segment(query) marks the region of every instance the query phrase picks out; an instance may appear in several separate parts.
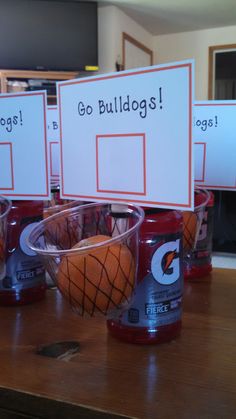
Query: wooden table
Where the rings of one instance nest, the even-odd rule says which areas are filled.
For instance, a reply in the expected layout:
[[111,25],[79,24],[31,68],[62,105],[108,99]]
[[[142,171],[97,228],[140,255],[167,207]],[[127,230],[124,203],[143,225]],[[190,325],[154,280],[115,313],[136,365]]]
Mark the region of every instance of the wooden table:
[[[236,270],[215,269],[212,275],[198,282],[185,284],[183,327],[181,337],[167,344],[148,346],[133,345],[120,342],[107,334],[105,319],[80,319],[62,299],[57,290],[48,290],[45,301],[22,307],[0,307],[0,419],[33,418],[59,419],[88,418],[119,418],[125,416],[139,418],[189,418],[193,419],[212,418],[236,418]],[[77,354],[60,359],[48,357],[37,354],[37,347],[60,341],[72,341],[80,341],[80,350]]]

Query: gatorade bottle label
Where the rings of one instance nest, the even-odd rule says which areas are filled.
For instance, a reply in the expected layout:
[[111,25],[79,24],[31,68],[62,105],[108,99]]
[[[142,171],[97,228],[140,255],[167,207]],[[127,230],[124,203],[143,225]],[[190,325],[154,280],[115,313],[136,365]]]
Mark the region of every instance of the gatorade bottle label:
[[45,277],[45,270],[37,254],[28,247],[26,240],[32,230],[38,222],[42,219],[42,215],[38,216],[22,217],[20,221],[17,217],[13,221],[9,223],[9,228],[10,236],[8,239],[6,267],[6,274],[0,283],[0,291],[8,291],[12,290],[19,291],[23,289],[35,287],[44,281]]
[[213,207],[208,207],[205,212],[196,246],[196,248],[191,257],[191,265],[198,266],[207,265],[205,264],[211,263],[212,240],[213,230],[213,221],[214,211]]
[[123,324],[129,326],[146,327],[150,328],[153,327],[162,326],[174,323],[181,319],[182,307],[183,276],[182,269],[182,265],[180,262],[180,257],[182,250],[182,241],[179,234],[164,236],[155,236],[155,242],[151,242],[150,251],[152,250],[150,268],[147,274],[138,284],[130,307],[127,311],[119,313],[117,320]]

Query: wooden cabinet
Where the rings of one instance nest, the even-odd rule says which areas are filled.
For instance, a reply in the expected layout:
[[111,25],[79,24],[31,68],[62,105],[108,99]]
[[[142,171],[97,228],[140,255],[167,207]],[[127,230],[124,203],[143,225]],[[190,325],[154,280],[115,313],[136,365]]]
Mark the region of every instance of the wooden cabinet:
[[[52,81],[56,81],[72,79],[77,77],[78,73],[72,72],[40,71],[16,70],[15,70],[0,70],[0,93],[8,93],[8,81],[26,81],[34,79]],[[56,104],[56,96],[48,94],[48,104]],[[44,87],[41,88],[44,89]]]

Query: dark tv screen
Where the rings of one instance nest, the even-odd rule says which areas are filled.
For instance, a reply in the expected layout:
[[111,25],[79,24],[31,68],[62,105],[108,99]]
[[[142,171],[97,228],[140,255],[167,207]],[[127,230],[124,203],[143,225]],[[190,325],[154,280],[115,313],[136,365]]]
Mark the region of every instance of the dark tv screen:
[[0,69],[38,70],[65,71],[78,71],[85,70],[85,66],[98,66],[97,37],[97,2],[84,2],[69,0],[0,0]]

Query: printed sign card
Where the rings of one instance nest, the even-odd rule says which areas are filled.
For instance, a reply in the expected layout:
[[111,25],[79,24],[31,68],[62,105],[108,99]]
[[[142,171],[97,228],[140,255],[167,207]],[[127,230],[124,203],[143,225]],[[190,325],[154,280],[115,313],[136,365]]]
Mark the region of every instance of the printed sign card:
[[59,115],[57,106],[47,106],[47,115],[48,137],[48,151],[49,159],[50,173],[50,177],[51,181],[59,181],[60,165],[59,167],[60,157],[60,150],[59,143],[60,139],[59,122]]
[[132,202],[147,206],[176,209],[193,208],[192,126],[193,64],[191,60],[183,62],[145,68],[57,83],[61,133],[61,194],[63,198],[79,199],[91,201]]
[[210,189],[223,190],[236,190],[236,101],[205,101],[201,102],[197,101],[194,106],[193,127],[193,135],[195,162],[195,183]]
[[4,94],[0,95],[0,193],[14,199],[45,199],[49,198],[48,170],[47,157],[47,141],[46,108],[46,92],[41,92],[31,93]]

